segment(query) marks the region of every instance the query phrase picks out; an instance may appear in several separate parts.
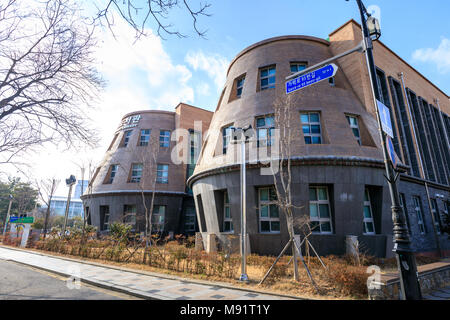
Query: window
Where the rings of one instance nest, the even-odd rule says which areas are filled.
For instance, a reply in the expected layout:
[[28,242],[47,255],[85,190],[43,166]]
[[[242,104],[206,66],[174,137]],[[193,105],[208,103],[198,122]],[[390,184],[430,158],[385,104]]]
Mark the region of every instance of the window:
[[401,193],[399,195],[400,200],[400,204],[403,209],[404,214],[406,219],[406,223],[410,234],[411,234],[411,228],[409,219],[409,215],[406,204],[406,199],[405,194]]
[[187,178],[188,178],[193,174],[195,167],[196,163],[198,159],[201,147],[202,137],[201,132],[198,132],[193,130],[189,130],[189,136],[190,156],[189,161],[187,167]]
[[258,147],[264,147],[273,145],[274,141],[274,134],[275,126],[274,117],[272,116],[264,116],[266,117],[261,117],[256,119],[257,135],[258,142],[257,143]]
[[232,127],[230,126],[228,126],[222,129],[223,143],[223,154],[225,154],[227,153],[227,149],[232,137]]
[[131,173],[130,183],[139,183],[141,179],[142,175],[143,164],[132,164]]
[[316,112],[309,112],[307,113],[301,113],[302,129],[305,141],[305,144],[321,144],[322,142],[321,128],[320,117],[320,113]]
[[169,147],[170,145],[170,131],[166,130],[160,130],[160,137],[159,139],[160,143],[160,147]]
[[149,129],[142,129],[141,132],[139,142],[139,146],[148,146],[150,138],[151,130]]
[[245,80],[245,76],[236,80],[236,94],[237,98],[240,98],[242,93]]
[[112,184],[115,176],[117,172],[118,168],[118,165],[111,165],[109,169],[109,171],[104,182],[106,184]]
[[273,186],[266,188],[261,188],[258,190],[259,200],[259,211],[260,233],[280,233],[280,223],[276,192]]
[[310,209],[311,229],[313,233],[332,234],[332,226],[330,210],[330,206],[328,192],[328,187],[319,186],[317,187],[309,187]]
[[290,66],[291,73],[296,73],[305,69],[306,69],[307,65],[306,63],[291,63]]
[[224,220],[223,232],[230,232],[230,233],[234,231],[233,225],[230,208],[230,205],[227,191],[225,191],[224,193],[223,191],[224,197]]
[[123,222],[126,224],[132,225],[133,229],[135,228],[136,222],[136,205],[124,205],[123,218]]
[[374,221],[373,217],[371,204],[369,190],[365,188],[364,197],[364,203],[363,218],[364,216],[363,225],[363,233],[371,235],[376,233],[375,230]]
[[328,79],[328,81],[330,85],[330,86],[335,87],[336,86],[335,81],[335,77],[332,77]]
[[132,130],[128,130],[130,131],[125,131],[123,137],[123,147],[127,147],[129,141],[132,133]]
[[276,75],[276,70],[275,66],[270,66],[272,67],[268,67],[260,69],[260,90],[263,90],[271,88],[275,88],[275,84],[276,78],[275,73]]
[[157,205],[153,207],[152,222],[152,232],[155,232],[160,233],[164,231],[164,223],[166,206],[161,205]]
[[195,208],[193,207],[186,207],[185,216],[185,223],[184,221],[185,226],[184,228],[185,232],[193,232],[195,231],[196,219],[196,215]]
[[101,206],[99,207],[100,215],[100,222],[101,224],[100,229],[101,231],[105,230],[109,230],[109,206]]
[[361,145],[360,129],[359,128],[358,121],[357,117],[353,116],[346,116],[347,119],[351,129],[354,135],[357,140],[358,144]]
[[431,202],[432,214],[434,218],[434,222],[436,229],[437,234],[441,234],[441,224],[439,210],[438,208],[436,199],[430,199]]
[[158,164],[157,167],[157,178],[156,182],[158,183],[167,184],[168,182],[168,165],[166,164]]
[[426,232],[422,211],[422,207],[420,197],[414,196],[413,199],[414,204],[415,208],[414,209],[416,213],[417,217],[418,227],[419,225],[419,230],[421,234],[425,234]]

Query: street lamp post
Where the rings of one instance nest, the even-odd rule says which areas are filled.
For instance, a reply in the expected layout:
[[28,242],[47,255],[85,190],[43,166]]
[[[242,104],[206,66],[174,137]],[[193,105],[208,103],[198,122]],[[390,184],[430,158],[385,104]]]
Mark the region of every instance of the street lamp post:
[[248,277],[246,267],[247,247],[246,206],[246,150],[245,145],[247,141],[252,135],[252,128],[250,124],[249,126],[242,128],[232,128],[233,132],[233,140],[236,144],[240,141],[241,153],[241,167],[240,174],[241,196],[241,232],[240,236],[241,258],[241,270],[240,281],[244,282],[248,281]]
[[[407,227],[405,215],[401,206],[396,182],[399,174],[395,175],[393,165],[388,159],[388,154],[386,142],[386,133],[383,132],[381,120],[377,105],[377,100],[380,100],[376,77],[376,69],[373,54],[372,36],[376,41],[381,34],[379,31],[379,25],[376,20],[368,14],[361,0],[356,0],[361,16],[363,37],[366,44],[365,56],[370,79],[380,136],[386,172],[386,176],[389,188],[392,206],[393,233],[394,251],[396,256],[400,278],[402,299],[409,300],[418,300],[422,299],[418,276],[416,263]],[[369,19],[364,18],[367,15]],[[369,33],[369,26],[371,29]]]
[[13,198],[13,197],[10,193],[9,198],[9,202],[7,214],[4,226],[3,235],[3,240],[5,235],[7,228],[7,227],[10,217],[10,212],[12,204]]
[[69,208],[70,204],[72,188],[75,183],[76,183],[76,179],[74,175],[72,175],[67,179],[66,180],[66,185],[69,186],[69,190],[68,195],[66,206],[65,213],[64,225],[62,235],[65,236],[67,224]]

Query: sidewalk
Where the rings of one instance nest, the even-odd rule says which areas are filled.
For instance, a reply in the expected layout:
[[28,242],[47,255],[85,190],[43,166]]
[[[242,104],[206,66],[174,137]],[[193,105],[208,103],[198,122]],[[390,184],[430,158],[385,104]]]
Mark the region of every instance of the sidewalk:
[[166,275],[137,271],[111,266],[68,258],[57,257],[25,250],[0,246],[0,259],[13,261],[69,277],[78,277],[83,282],[107,289],[124,293],[145,299],[168,300],[271,300],[300,299],[300,298],[262,293],[209,282],[199,281]]

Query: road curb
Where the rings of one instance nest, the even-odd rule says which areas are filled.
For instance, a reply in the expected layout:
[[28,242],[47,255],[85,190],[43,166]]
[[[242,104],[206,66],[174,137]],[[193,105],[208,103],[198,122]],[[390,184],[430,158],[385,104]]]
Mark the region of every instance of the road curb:
[[[212,286],[216,287],[260,294],[283,298],[288,298],[296,300],[318,300],[316,299],[308,298],[308,299],[295,296],[274,293],[236,287],[218,282],[212,282],[201,280],[185,278],[152,272],[132,269],[124,267],[117,267],[94,262],[81,260],[70,258],[57,256],[45,253],[27,250],[25,249],[0,245],[0,248],[8,249],[23,252],[69,261],[84,264],[106,268],[119,271],[148,276],[158,277],[163,279],[176,280],[197,284]],[[141,298],[147,299],[164,300],[164,298],[154,298],[145,295],[137,296],[136,294],[140,295],[139,293],[133,294],[128,294]],[[36,267],[36,268],[64,276],[70,277],[70,274],[64,274],[40,267]],[[97,282],[89,280],[83,279],[80,281],[93,285],[97,285]],[[123,291],[125,289],[117,288],[123,293],[133,292],[133,289],[126,289],[130,291]],[[107,289],[116,288],[115,286],[110,286],[105,284],[101,284]],[[34,267],[34,265],[23,263],[22,264]]]

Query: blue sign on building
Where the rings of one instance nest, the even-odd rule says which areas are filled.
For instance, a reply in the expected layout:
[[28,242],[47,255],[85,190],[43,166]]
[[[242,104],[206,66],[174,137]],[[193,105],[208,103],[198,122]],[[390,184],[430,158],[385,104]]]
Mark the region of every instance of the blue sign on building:
[[395,168],[396,166],[396,161],[394,147],[391,138],[388,136],[386,136],[386,143],[388,151],[389,156],[392,163]]
[[329,78],[334,77],[338,69],[338,67],[334,64],[330,64],[326,66],[319,69],[303,75],[301,75],[287,82],[286,83],[286,94],[288,94],[295,91],[306,87],[321,81]]
[[390,111],[388,107],[386,106],[381,102],[377,100],[378,109],[382,125],[382,128],[385,133],[392,138],[393,138],[393,132],[391,120]]

